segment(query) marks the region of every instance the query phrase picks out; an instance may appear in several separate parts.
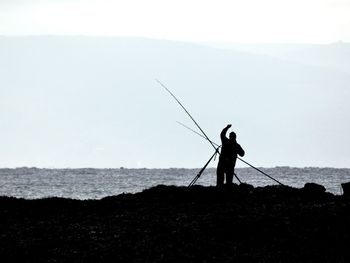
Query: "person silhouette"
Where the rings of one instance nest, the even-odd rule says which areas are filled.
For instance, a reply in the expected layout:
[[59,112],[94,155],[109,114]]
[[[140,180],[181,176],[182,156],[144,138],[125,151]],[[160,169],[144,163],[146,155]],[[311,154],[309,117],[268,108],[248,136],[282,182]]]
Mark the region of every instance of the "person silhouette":
[[217,186],[221,186],[224,185],[225,174],[226,176],[226,185],[232,185],[233,178],[237,155],[244,156],[245,152],[240,145],[236,142],[236,133],[232,132],[229,134],[229,138],[226,137],[227,130],[233,125],[229,124],[222,131],[220,135],[222,144],[222,147],[217,168]]

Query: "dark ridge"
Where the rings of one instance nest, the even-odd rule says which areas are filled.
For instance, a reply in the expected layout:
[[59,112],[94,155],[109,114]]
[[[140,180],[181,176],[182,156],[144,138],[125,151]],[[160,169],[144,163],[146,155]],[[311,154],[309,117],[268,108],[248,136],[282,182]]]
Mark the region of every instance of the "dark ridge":
[[255,188],[247,183],[226,188],[195,186],[191,188],[161,185],[135,194],[125,194],[108,197],[98,200],[76,200],[60,198],[52,198],[29,200],[0,196],[0,254],[1,262],[349,262],[350,258],[347,251],[350,240],[350,198],[327,193],[322,185],[307,184],[301,189],[284,186],[271,186]]

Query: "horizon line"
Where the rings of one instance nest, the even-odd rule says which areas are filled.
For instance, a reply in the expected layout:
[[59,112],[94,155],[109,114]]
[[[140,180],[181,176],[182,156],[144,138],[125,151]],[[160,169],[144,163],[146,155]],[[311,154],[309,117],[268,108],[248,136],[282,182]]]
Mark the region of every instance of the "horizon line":
[[205,40],[200,41],[198,40],[187,40],[171,39],[167,38],[142,36],[122,35],[100,35],[78,34],[0,34],[0,37],[15,37],[13,38],[20,37],[75,37],[98,38],[120,38],[141,39],[156,40],[176,42],[190,43],[209,44],[216,44],[220,43],[227,44],[257,44],[262,45],[266,44],[295,45],[321,45],[344,44],[350,44],[350,42],[342,40],[337,40],[326,42],[308,42],[298,41],[300,42],[292,41],[287,42],[283,41],[238,41],[216,40],[209,40],[211,41]]
[[[11,169],[31,169],[54,170],[65,170],[63,169],[72,170],[87,169],[102,170],[107,169],[105,170],[111,169],[109,170],[120,169],[145,169],[149,170],[174,169],[185,169],[187,170],[202,169],[202,167],[191,167],[193,168],[187,167],[127,167],[123,166],[115,167],[64,167],[48,167],[28,166],[18,166],[14,167],[0,167],[0,170]],[[287,168],[292,169],[346,169],[350,169],[350,167],[341,167],[319,166],[292,166],[282,165],[278,165],[273,167],[268,167],[258,166],[258,168],[265,169]],[[234,169],[252,169],[254,168],[248,167],[237,167]],[[216,169],[216,165],[215,167],[207,167],[207,169]]]

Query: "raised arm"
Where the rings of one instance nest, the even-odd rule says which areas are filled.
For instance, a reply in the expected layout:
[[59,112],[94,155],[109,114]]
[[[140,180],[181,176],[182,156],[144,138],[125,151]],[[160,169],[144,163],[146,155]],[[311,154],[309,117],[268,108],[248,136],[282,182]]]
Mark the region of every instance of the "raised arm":
[[226,134],[228,130],[232,125],[230,124],[226,126],[222,131],[220,135],[221,141],[224,141],[226,137]]

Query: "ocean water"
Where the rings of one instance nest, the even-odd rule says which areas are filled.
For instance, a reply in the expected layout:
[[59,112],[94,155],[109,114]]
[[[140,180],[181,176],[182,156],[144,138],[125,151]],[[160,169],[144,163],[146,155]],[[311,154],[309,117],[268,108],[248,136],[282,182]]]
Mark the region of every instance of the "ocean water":
[[[198,173],[200,169],[179,169],[175,168],[167,169],[94,169],[90,168],[78,169],[51,169],[25,168],[7,169],[0,169],[0,196],[10,196],[29,199],[34,199],[48,197],[61,197],[79,199],[99,199],[107,196],[116,195],[124,193],[134,193],[161,184],[168,185],[187,186]],[[275,178],[284,184],[295,187],[303,187],[305,183],[312,182],[320,184],[325,186],[328,192],[336,194],[342,194],[341,183],[350,182],[350,169],[320,168],[303,168],[278,167],[274,168],[259,168],[269,175]],[[241,181],[256,186],[273,185],[277,183],[252,168],[237,168],[236,172]],[[213,168],[208,168],[198,180],[197,184],[207,186],[216,184],[216,170]]]

